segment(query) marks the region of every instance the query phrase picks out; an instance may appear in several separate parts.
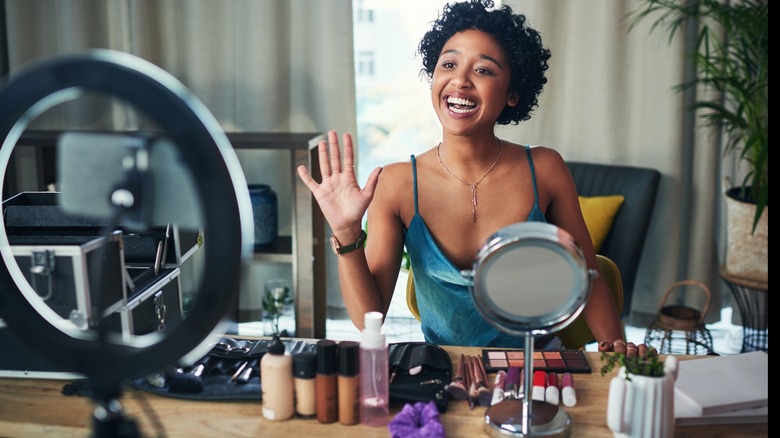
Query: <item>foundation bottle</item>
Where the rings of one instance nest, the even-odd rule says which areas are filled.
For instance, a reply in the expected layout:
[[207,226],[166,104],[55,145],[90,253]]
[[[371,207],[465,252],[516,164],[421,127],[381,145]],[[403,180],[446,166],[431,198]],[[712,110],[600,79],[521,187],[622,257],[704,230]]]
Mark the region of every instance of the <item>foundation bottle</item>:
[[294,397],[295,401],[295,410],[298,417],[303,418],[316,418],[316,385],[315,381],[317,358],[316,352],[311,351],[296,353],[293,357],[293,363],[294,385],[295,393]]
[[360,423],[370,426],[383,426],[389,423],[389,377],[388,346],[384,335],[381,330],[383,315],[379,312],[367,312],[364,317],[364,327],[360,344]]
[[292,366],[293,362],[292,357],[285,352],[285,348],[278,335],[274,335],[267,352],[260,360],[262,396],[262,413],[265,418],[271,420],[286,420],[292,418],[294,411],[294,387]]
[[359,363],[359,343],[351,341],[343,341],[338,344],[339,359],[338,378],[338,404],[339,422],[343,425],[353,425],[359,423],[360,417],[360,398]]
[[317,342],[317,371],[315,376],[316,392],[316,408],[317,412],[316,417],[320,423],[335,423],[338,419],[338,397],[337,374],[337,344],[332,340],[323,339]]

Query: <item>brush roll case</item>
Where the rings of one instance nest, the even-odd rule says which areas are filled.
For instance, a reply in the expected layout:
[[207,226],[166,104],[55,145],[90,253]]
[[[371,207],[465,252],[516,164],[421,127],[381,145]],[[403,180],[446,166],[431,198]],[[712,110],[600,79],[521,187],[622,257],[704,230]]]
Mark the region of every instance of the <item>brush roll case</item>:
[[[134,379],[131,383],[133,387],[160,395],[191,400],[262,400],[261,392],[259,362],[263,355],[267,353],[270,340],[254,340],[223,337],[207,354],[189,366],[178,368],[172,366],[153,375]],[[424,342],[401,342],[388,344],[388,358],[390,378],[389,393],[391,404],[398,404],[434,401],[440,413],[446,412],[449,396],[446,388],[452,378],[452,362],[447,352],[437,345]],[[306,351],[316,351],[316,344],[300,340],[283,339],[286,354],[292,355]],[[243,364],[252,369],[250,377],[243,383],[233,382],[232,377]],[[182,375],[192,373],[201,365],[205,365],[199,377]]]
[[401,342],[389,344],[388,353],[390,377],[389,389],[390,403],[397,405],[408,403],[425,402],[434,401],[439,412],[442,413],[446,412],[449,399],[449,394],[446,388],[452,379],[452,362],[448,353],[443,349],[435,344],[424,342]]
[[[259,363],[262,356],[268,352],[270,340],[253,340],[224,337],[215,344],[207,354],[189,366],[177,368],[173,366],[154,375],[134,379],[131,383],[133,387],[160,395],[193,400],[262,400]],[[302,340],[283,339],[286,354],[292,355],[305,351],[316,351],[316,345]],[[249,377],[245,382],[233,381],[233,376],[242,366],[244,371],[251,367]],[[200,365],[205,365],[199,377],[195,377],[191,374]],[[190,374],[186,377],[181,374]]]

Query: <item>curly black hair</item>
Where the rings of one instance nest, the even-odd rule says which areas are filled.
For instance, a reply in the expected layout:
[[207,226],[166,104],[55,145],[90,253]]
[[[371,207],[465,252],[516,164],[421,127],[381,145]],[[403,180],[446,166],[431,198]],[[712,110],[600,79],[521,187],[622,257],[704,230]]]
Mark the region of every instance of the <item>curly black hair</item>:
[[438,19],[432,22],[432,27],[424,35],[418,46],[418,52],[422,58],[423,67],[420,73],[430,81],[442,50],[447,41],[456,33],[466,30],[480,30],[493,36],[500,44],[508,56],[511,68],[510,89],[517,94],[518,104],[513,107],[507,105],[497,119],[496,123],[500,125],[515,124],[530,119],[531,113],[538,105],[538,97],[547,81],[545,74],[551,54],[549,49],[543,47],[540,33],[527,25],[525,15],[513,13],[511,7],[504,5],[495,9],[493,0],[469,0],[445,5]]

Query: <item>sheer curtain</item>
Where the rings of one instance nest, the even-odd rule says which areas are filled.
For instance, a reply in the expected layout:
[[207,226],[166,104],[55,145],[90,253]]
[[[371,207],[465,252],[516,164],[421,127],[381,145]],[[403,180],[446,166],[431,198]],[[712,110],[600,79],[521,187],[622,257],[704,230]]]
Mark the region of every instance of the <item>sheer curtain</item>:
[[[719,153],[707,132],[697,130],[690,141],[682,97],[672,87],[683,80],[684,60],[682,41],[676,40],[670,45],[662,32],[650,33],[647,25],[629,32],[625,14],[638,4],[633,0],[503,0],[527,16],[552,52],[548,84],[530,121],[502,129],[501,135],[515,142],[547,145],[560,151],[565,159],[645,166],[659,169],[663,176],[634,298],[635,325],[644,326],[657,311],[660,299],[670,284],[681,279],[696,279],[710,286],[714,294],[709,320],[718,320],[721,299],[727,293],[718,276],[720,221]],[[132,0],[96,1],[5,0],[7,40],[2,42],[11,72],[29,60],[96,47],[126,51],[151,61],[180,79],[206,104],[227,131],[324,132],[328,129],[356,132],[351,7],[351,0],[233,0],[216,2],[184,0]],[[339,296],[334,268],[329,270],[329,297]],[[244,158],[249,168],[264,160]],[[274,175],[273,165],[260,170]]]
[[502,135],[519,143],[541,144],[555,148],[568,160],[603,162],[657,168],[663,175],[633,297],[633,313],[628,322],[643,327],[657,313],[662,297],[671,284],[679,280],[694,279],[706,283],[714,293],[707,322],[719,321],[721,302],[728,292],[718,276],[720,222],[719,149],[709,131],[689,126],[682,95],[672,88],[684,80],[685,56],[682,38],[677,38],[670,44],[662,29],[650,33],[649,20],[629,32],[626,14],[638,6],[637,0],[591,0],[587,1],[503,0],[518,12],[525,13],[534,27],[541,32],[544,43],[552,52],[547,86],[540,97],[540,106],[529,121],[505,129]]

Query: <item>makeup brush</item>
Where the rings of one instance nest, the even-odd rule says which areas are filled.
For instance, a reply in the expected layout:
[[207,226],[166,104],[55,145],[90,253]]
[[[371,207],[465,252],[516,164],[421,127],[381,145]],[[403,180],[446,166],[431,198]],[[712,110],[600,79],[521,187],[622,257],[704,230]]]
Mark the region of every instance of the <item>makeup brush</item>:
[[468,397],[469,405],[470,409],[473,409],[477,401],[478,396],[478,392],[477,381],[478,379],[474,365],[470,355],[466,356],[467,370],[468,390]]
[[453,399],[460,400],[466,400],[468,397],[468,392],[466,384],[466,361],[463,354],[461,354],[459,360],[456,372],[451,381],[447,386],[447,391]]
[[491,406],[492,394],[487,384],[487,373],[479,357],[475,356],[472,356],[472,362],[476,370],[476,375],[478,376],[477,385],[477,401],[480,406]]
[[147,375],[146,380],[148,384],[154,387],[159,388],[164,388],[166,384],[176,373],[182,371],[170,365],[164,367],[161,371],[155,372],[151,374]]
[[513,366],[508,369],[506,380],[504,396],[505,399],[518,399],[518,389],[521,376],[520,371],[518,367]]
[[189,393],[197,393],[202,392],[203,388],[202,376],[210,362],[211,358],[206,356],[192,368],[192,370],[186,373],[177,373],[172,379],[170,385],[170,392]]
[[503,401],[504,397],[504,393],[506,386],[507,373],[503,369],[497,371],[496,374],[494,385],[493,395],[491,399],[491,406],[499,402]]
[[238,384],[244,384],[248,383],[248,382],[258,365],[258,359],[256,358],[251,361],[236,380],[235,383]]

